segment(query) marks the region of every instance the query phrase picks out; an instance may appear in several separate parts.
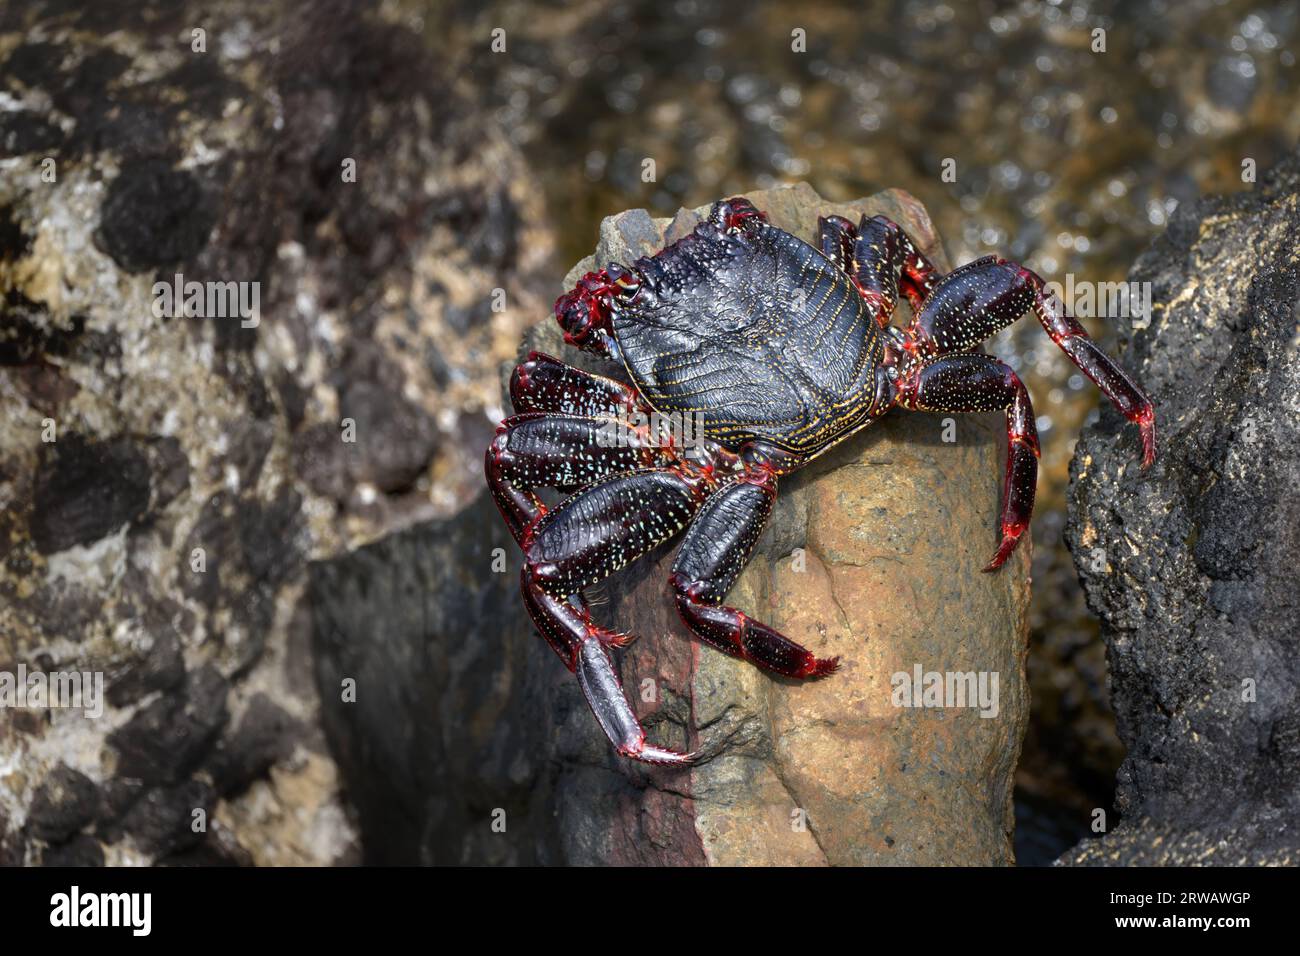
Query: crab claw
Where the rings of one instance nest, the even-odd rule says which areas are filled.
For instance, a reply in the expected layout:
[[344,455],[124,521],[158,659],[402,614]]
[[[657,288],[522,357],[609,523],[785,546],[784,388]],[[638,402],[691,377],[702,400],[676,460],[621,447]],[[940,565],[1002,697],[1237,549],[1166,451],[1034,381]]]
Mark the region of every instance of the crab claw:
[[567,343],[590,353],[619,361],[620,350],[612,328],[611,320],[615,298],[631,294],[636,289],[629,274],[624,271],[619,272],[617,280],[611,278],[606,270],[585,274],[572,289],[559,297],[554,304],[554,315],[564,333],[564,339]]
[[682,753],[646,743],[646,734],[627,701],[607,650],[599,640],[593,638],[584,641],[579,652],[576,670],[583,692],[598,722],[620,754],[647,763],[681,767],[693,765],[699,757],[697,753]]

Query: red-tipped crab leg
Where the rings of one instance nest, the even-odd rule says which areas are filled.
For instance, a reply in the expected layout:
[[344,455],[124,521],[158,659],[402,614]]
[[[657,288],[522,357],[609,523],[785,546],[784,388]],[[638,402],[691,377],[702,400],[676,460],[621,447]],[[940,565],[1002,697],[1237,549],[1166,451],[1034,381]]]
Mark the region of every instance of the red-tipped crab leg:
[[725,653],[750,662],[770,672],[794,678],[817,678],[835,672],[839,658],[819,659],[806,648],[767,625],[722,602],[750,558],[770,514],[777,492],[777,475],[764,464],[751,464],[744,473],[721,487],[706,503],[686,534],[669,581],[682,619],[697,637]]
[[1035,296],[1033,308],[1036,316],[1051,338],[1127,419],[1139,426],[1143,450],[1141,464],[1144,469],[1150,467],[1156,456],[1156,430],[1154,406],[1142,390],[1089,336],[1080,323],[1062,309],[1054,298],[1046,294],[1044,281],[1030,270],[1022,268],[1020,273],[1034,286]]
[[572,596],[593,585],[674,535],[692,519],[711,487],[707,480],[666,469],[621,474],[588,486],[549,511],[524,538],[525,561],[521,581],[525,604],[538,630],[579,679],[592,710],[614,746],[625,756],[654,763],[687,764],[693,757],[650,745],[626,698],[604,647],[623,644],[627,638],[598,626]]
[[645,731],[627,701],[620,680],[613,668],[609,653],[600,641],[588,638],[582,642],[578,652],[576,672],[585,696],[598,722],[620,754],[645,762],[666,765],[689,766],[699,757],[694,753],[682,753],[648,743]]

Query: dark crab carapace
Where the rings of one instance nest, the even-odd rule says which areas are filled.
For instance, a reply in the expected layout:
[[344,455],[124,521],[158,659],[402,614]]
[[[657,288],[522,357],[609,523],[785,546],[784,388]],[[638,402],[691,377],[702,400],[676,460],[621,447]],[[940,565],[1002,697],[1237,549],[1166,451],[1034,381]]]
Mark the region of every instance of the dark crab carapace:
[[[701,641],[791,679],[820,677],[834,672],[838,659],[823,659],[722,601],[748,561],[772,508],[780,479],[893,408],[949,412],[1006,411],[1008,445],[998,547],[985,571],[1002,566],[1028,525],[1034,499],[1039,449],[1030,397],[1012,368],[977,350],[980,343],[1030,310],[1064,352],[1141,431],[1143,467],[1155,459],[1155,422],[1152,404],[1131,378],[1101,351],[1030,270],[1001,258],[985,256],[942,276],[898,225],[879,215],[853,223],[834,215],[820,220],[820,250],[775,227],[743,197],[717,203],[693,233],[652,256],[589,274],[556,302],[555,313],[570,344],[622,364],[632,384],[590,373],[535,352],[515,370],[510,386],[515,415],[502,422],[486,455],[486,479],[524,555],[523,601],[540,632],[578,679],[594,713],[618,752],[646,762],[683,765],[695,757],[651,745],[625,697],[608,651],[631,639],[594,622],[580,594],[638,557],[685,529],[668,585],[683,621]],[[703,423],[703,440],[688,448],[655,422],[681,423],[684,416]],[[899,293],[907,297],[914,315],[905,329],[890,324]],[[543,487],[572,493],[549,509],[535,492]]]

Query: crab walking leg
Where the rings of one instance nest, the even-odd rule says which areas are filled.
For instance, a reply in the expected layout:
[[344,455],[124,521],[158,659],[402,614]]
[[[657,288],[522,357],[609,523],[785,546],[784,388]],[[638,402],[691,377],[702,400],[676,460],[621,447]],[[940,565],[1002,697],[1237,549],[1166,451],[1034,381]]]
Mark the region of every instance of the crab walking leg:
[[929,295],[942,275],[901,226],[884,216],[878,215],[870,218],[863,216],[857,228],[850,272],[861,288],[880,292],[885,296],[891,316],[896,302],[897,292],[902,290],[915,313]]
[[1022,267],[1021,272],[1032,285],[1035,293],[1033,310],[1040,323],[1055,343],[1069,358],[1102,392],[1125,418],[1139,425],[1143,448],[1142,467],[1147,468],[1154,462],[1156,454],[1156,431],[1154,407],[1151,401],[1133,380],[1094,343],[1080,323],[1066,312],[1055,297],[1046,294],[1044,281],[1035,273]]
[[706,220],[724,230],[744,229],[749,222],[767,222],[767,214],[759,210],[746,197],[738,196],[715,202]]
[[942,277],[907,331],[914,347],[923,355],[939,355],[967,351],[1032,310],[1049,335],[1079,369],[1087,375],[1126,418],[1139,426],[1143,447],[1142,467],[1148,467],[1155,458],[1155,417],[1152,403],[1134,381],[1092,341],[1081,325],[1046,294],[1043,280],[1031,271],[1015,263],[991,255],[965,265]]
[[837,214],[818,218],[819,236],[819,246],[823,254],[840,269],[852,277],[852,258],[854,243],[858,235],[856,227],[848,220]]
[[883,216],[862,217],[857,227],[842,217],[833,215],[819,218],[820,247],[823,253],[849,276],[882,327],[889,325],[897,304],[900,288],[916,311],[942,275],[920,251],[900,226]]
[[564,501],[544,517],[525,541],[525,561],[521,581],[525,604],[538,630],[569,668],[578,674],[585,695],[598,721],[620,754],[653,763],[686,764],[693,757],[651,746],[625,698],[604,645],[619,645],[628,639],[594,624],[586,608],[574,603],[571,596],[595,584],[680,531],[696,513],[711,488],[707,480],[672,471],[650,470],[616,476],[587,487]]
[[758,464],[720,488],[706,503],[686,534],[669,580],[681,617],[695,635],[718,650],[778,674],[798,678],[820,677],[834,672],[839,658],[819,659],[802,646],[738,610],[721,604],[750,558],[776,498],[777,477],[770,469]]
[[906,381],[900,393],[899,404],[911,410],[953,412],[1006,411],[1008,446],[1000,522],[1000,544],[993,558],[983,570],[989,573],[1001,566],[1014,550],[1031,517],[1035,495],[1038,465],[1039,445],[1032,406],[1027,390],[1013,370],[990,356],[966,353],[941,357],[924,366]]
[[523,543],[528,533],[548,510],[533,489],[542,488],[577,488],[613,474],[669,464],[670,451],[657,445],[644,424],[634,425],[614,419],[534,412],[507,418],[499,426],[485,457],[485,474],[496,503],[517,541]]
[[537,412],[551,412],[594,417],[626,417],[637,412],[649,416],[650,408],[631,387],[614,379],[573,367],[547,354],[534,351],[513,372],[510,384],[511,402],[516,413]]

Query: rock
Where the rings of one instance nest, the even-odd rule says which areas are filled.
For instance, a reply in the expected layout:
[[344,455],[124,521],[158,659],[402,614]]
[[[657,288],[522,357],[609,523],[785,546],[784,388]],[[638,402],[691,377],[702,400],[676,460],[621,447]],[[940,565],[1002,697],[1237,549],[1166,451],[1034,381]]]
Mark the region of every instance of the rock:
[[[518,560],[507,550],[514,545],[490,499],[484,494],[457,516],[413,527],[340,557],[311,564],[309,602],[314,614],[313,650],[323,726],[362,830],[366,862],[379,864],[468,862],[519,863],[558,861],[553,824],[545,816],[555,809],[541,787],[549,775],[556,729],[546,713],[552,694],[569,672],[540,656],[518,606]],[[503,839],[492,831],[490,813],[502,809],[508,832],[518,832],[521,840]],[[343,698],[350,680],[354,700]]]
[[302,738],[303,732],[294,719],[261,692],[251,699],[235,733],[218,747],[211,758],[208,770],[218,793],[227,796],[244,791],[255,781],[265,776],[272,767],[289,759],[295,741]]
[[[412,522],[454,512],[481,489],[475,469],[499,402],[496,362],[510,356],[526,323],[546,306],[536,289],[552,243],[540,199],[519,153],[407,17],[363,0],[325,0],[306,18],[294,3],[220,4],[147,0],[132,5],[6,4],[0,14],[0,532],[0,669],[102,672],[107,706],[99,721],[65,709],[8,711],[0,726],[0,860],[105,860],[111,864],[233,862],[325,864],[354,859],[356,835],[321,733],[300,603],[309,563]],[[259,302],[256,326],[225,310],[199,316],[166,305],[155,284],[171,285],[236,282]],[[104,796],[83,837],[56,849],[49,821],[68,772],[80,774]],[[188,817],[200,797],[215,824],[196,841]],[[195,28],[205,30],[205,49],[191,48]],[[344,440],[344,420],[355,421],[355,442]]]
[[131,834],[139,848],[155,858],[164,858],[172,854],[189,849],[203,842],[206,833],[194,829],[196,811],[201,811],[205,816],[211,812],[216,797],[211,785],[199,779],[188,779],[174,786],[157,787],[147,790],[141,799],[133,805],[122,822],[124,829]]
[[104,851],[99,841],[89,835],[79,834],[64,844],[46,847],[40,857],[41,865],[51,867],[90,867],[103,866],[105,862]]
[[1300,557],[1300,514],[1293,503],[1300,473],[1300,342],[1296,310],[1300,294],[1300,155],[1292,155],[1253,188],[1229,197],[1208,198],[1180,207],[1165,234],[1135,264],[1129,281],[1152,283],[1151,325],[1132,333],[1126,360],[1155,400],[1161,432],[1159,460],[1147,475],[1138,472],[1131,443],[1109,412],[1080,439],[1072,467],[1070,544],[1090,605],[1103,622],[1119,733],[1128,751],[1117,778],[1118,827],[1064,855],[1061,863],[1122,865],[1293,864],[1300,860],[1300,656],[1297,651],[1295,568]]
[[118,438],[104,442],[89,441],[77,433],[67,433],[60,441],[44,446],[36,477],[36,496],[30,529],[32,539],[40,553],[50,554],[93,542],[122,526],[139,518],[148,506],[150,495],[149,468],[143,451],[128,439]]
[[197,766],[223,728],[228,718],[226,703],[228,684],[212,666],[208,665],[191,674],[182,694],[160,696],[140,710],[122,727],[110,734],[107,742],[118,754],[116,770],[120,777],[142,780],[145,784],[172,784],[184,781]]
[[[317,667],[327,732],[358,809],[367,857],[376,862],[707,864],[1011,863],[1012,775],[1028,712],[1025,682],[1028,541],[1000,574],[978,573],[993,549],[1003,464],[1001,415],[962,417],[949,444],[940,417],[898,414],[868,429],[788,481],[754,560],[733,591],[731,601],[824,655],[842,655],[841,671],[815,684],[778,681],[691,640],[664,591],[673,546],[646,557],[610,581],[598,617],[641,638],[622,654],[623,682],[655,741],[680,747],[701,746],[711,757],[688,773],[646,767],[615,756],[568,672],[533,632],[518,598],[519,554],[486,495],[454,518],[410,530],[311,568]],[[830,204],[802,186],[748,194],[776,224],[812,240],[818,214],[886,213],[903,225],[942,266],[944,257],[924,211],[912,197],[895,191],[850,204]],[[982,717],[972,708],[904,709],[892,705],[894,675],[916,670],[997,674],[996,716]],[[565,285],[596,262],[629,261],[692,229],[703,209],[658,222],[639,209],[604,221],[596,256],[576,266]],[[523,344],[586,365],[547,319],[530,332]],[[356,679],[356,703],[340,701],[341,681]]]
[[33,799],[28,813],[27,826],[33,836],[48,843],[61,843],[67,841],[94,819],[99,808],[99,789],[89,777],[61,763],[55,770],[48,775]]
[[128,167],[111,183],[101,211],[101,224],[95,238],[99,246],[123,269],[129,272],[145,272],[155,267],[172,266],[190,260],[204,248],[215,221],[215,212],[199,181],[189,172],[174,169],[164,160],[154,159]]

